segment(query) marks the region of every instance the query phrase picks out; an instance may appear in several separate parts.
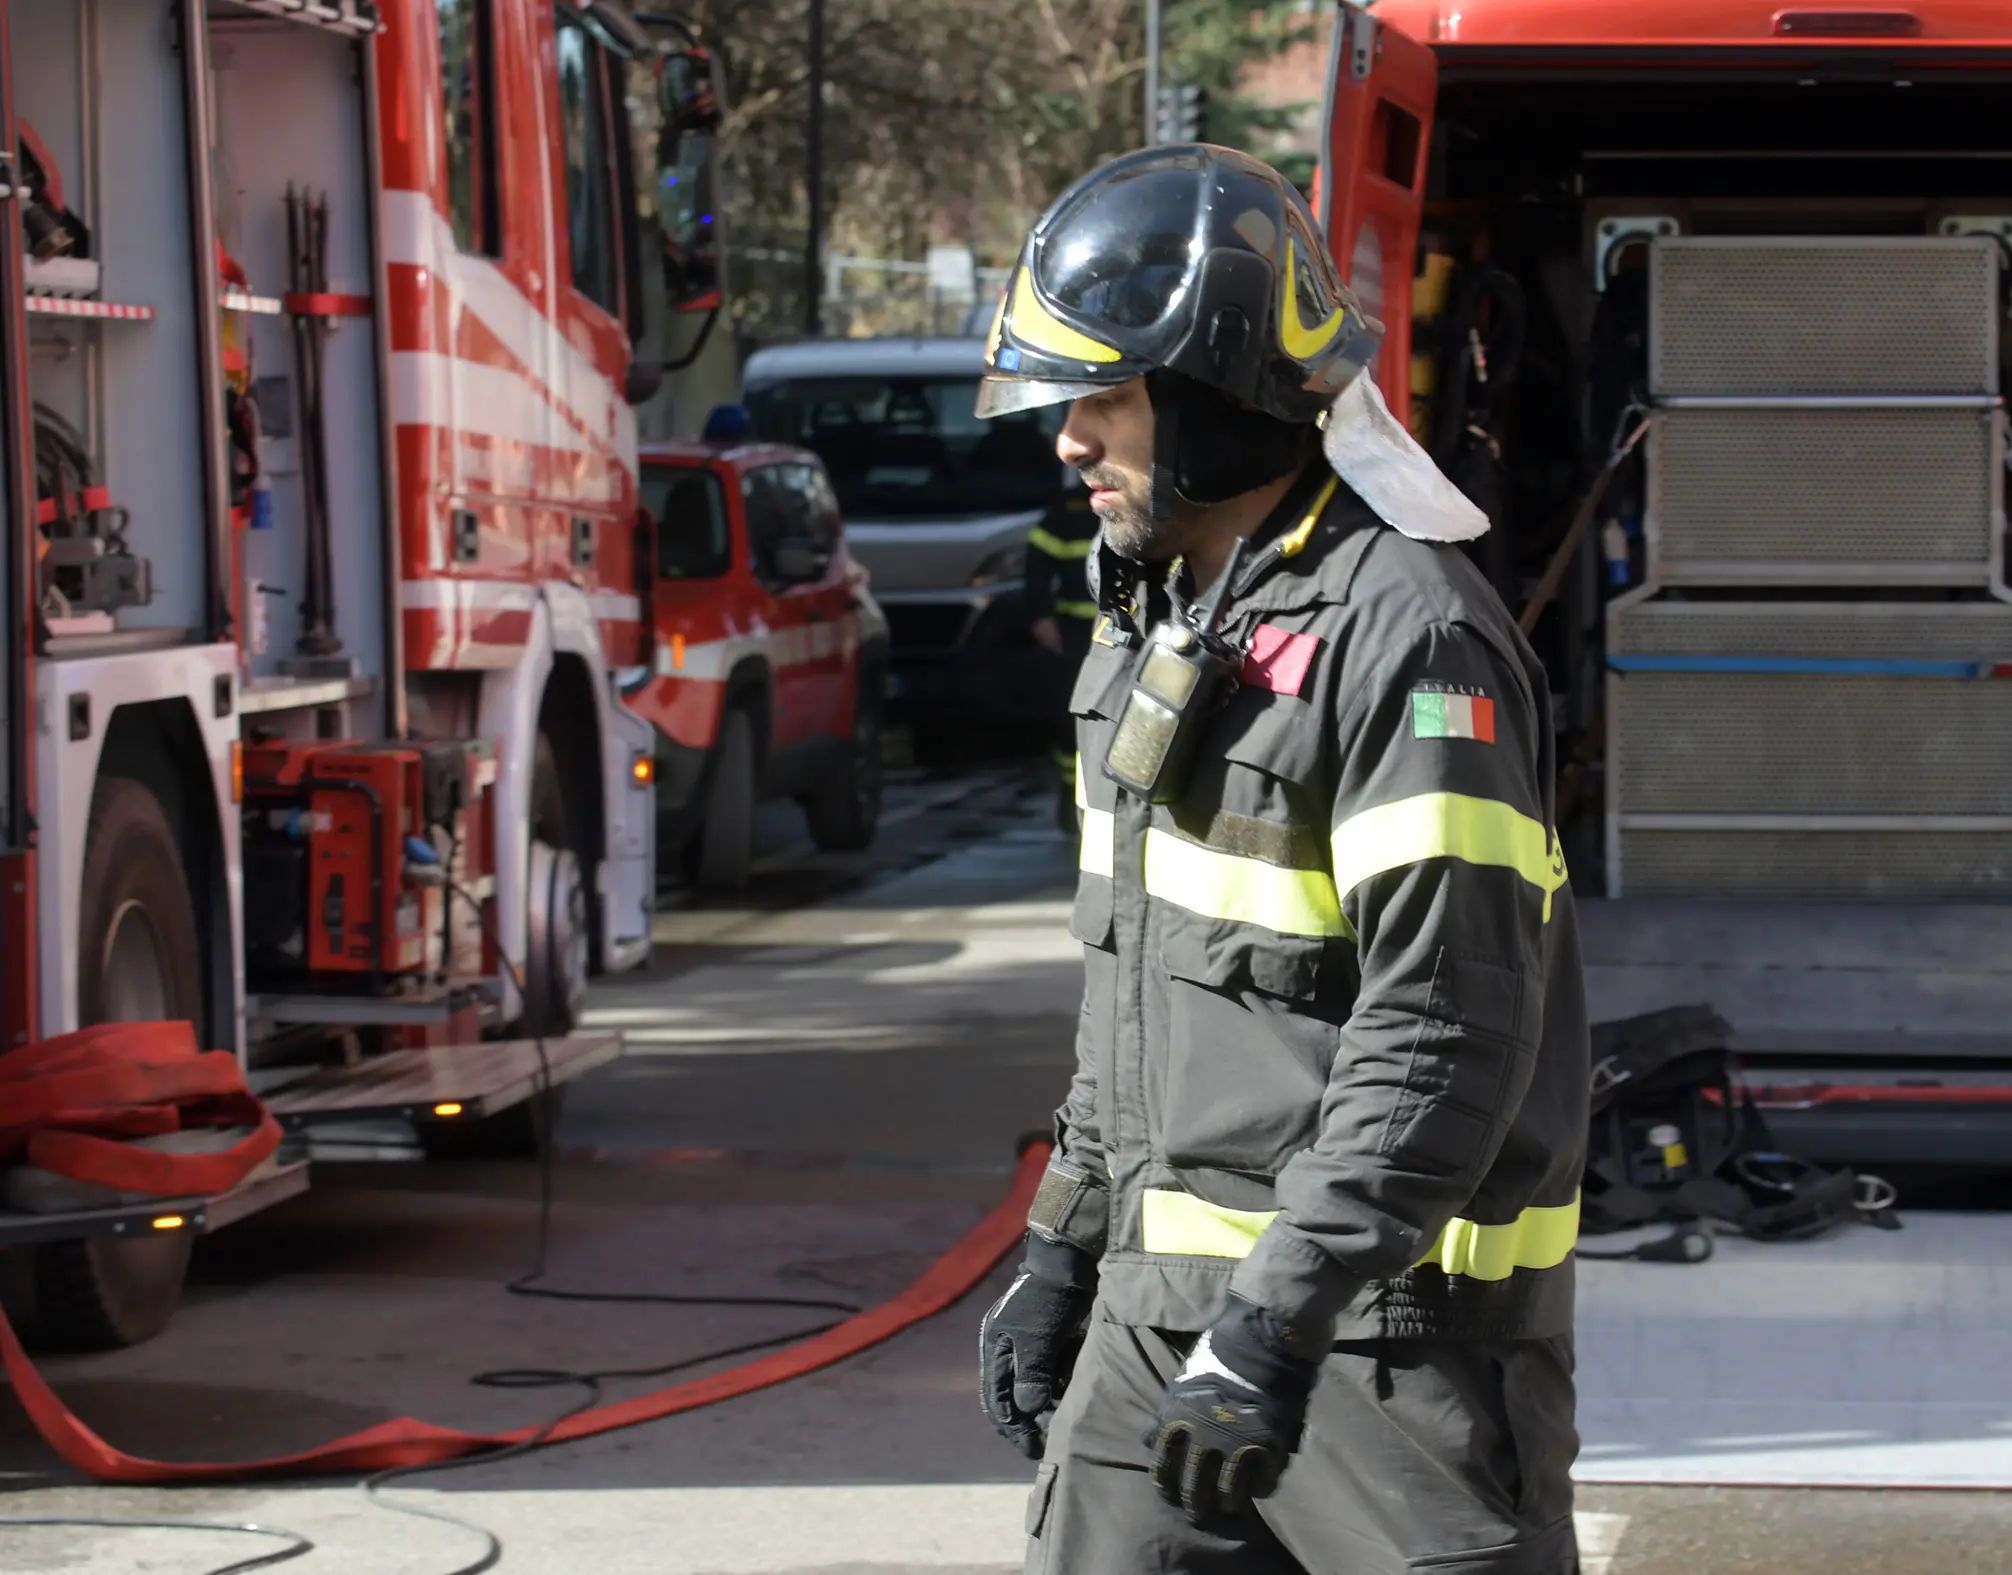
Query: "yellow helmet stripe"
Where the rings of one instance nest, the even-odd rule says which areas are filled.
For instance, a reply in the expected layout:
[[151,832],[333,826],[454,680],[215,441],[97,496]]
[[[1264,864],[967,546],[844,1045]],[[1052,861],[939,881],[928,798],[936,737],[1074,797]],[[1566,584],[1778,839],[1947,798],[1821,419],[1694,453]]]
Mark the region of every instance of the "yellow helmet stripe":
[[998,351],[1002,342],[1007,311],[1008,295],[1002,291],[989,332],[986,353],[986,361],[988,365],[995,364]]
[[1300,361],[1307,361],[1327,348],[1340,330],[1345,313],[1339,305],[1323,322],[1311,327],[1304,324],[1299,315],[1296,281],[1296,255],[1292,238],[1287,236],[1280,322],[1280,341],[1287,354]]
[[1074,329],[1053,316],[1038,299],[1029,270],[1022,266],[1018,275],[1004,322],[1006,327],[1015,338],[1035,348],[1063,357],[1089,363],[1110,363],[1121,359],[1118,350]]

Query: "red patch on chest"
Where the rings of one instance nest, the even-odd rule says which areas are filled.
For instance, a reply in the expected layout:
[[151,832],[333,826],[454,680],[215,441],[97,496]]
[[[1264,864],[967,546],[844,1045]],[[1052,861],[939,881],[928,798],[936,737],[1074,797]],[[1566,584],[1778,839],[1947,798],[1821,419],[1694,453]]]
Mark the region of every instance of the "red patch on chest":
[[1300,695],[1313,659],[1320,646],[1320,637],[1311,634],[1291,632],[1261,623],[1256,627],[1240,676],[1243,686],[1291,696]]

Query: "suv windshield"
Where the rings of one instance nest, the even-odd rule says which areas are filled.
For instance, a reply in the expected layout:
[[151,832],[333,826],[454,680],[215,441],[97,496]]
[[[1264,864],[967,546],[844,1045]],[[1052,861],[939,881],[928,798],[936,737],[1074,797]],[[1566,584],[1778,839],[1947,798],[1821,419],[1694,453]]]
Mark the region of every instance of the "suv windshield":
[[873,519],[982,515],[1045,508],[1059,489],[1062,471],[1053,446],[1067,406],[1052,406],[984,421],[975,416],[976,376],[798,377],[748,389],[746,399],[754,436],[810,448],[822,457],[846,517]]

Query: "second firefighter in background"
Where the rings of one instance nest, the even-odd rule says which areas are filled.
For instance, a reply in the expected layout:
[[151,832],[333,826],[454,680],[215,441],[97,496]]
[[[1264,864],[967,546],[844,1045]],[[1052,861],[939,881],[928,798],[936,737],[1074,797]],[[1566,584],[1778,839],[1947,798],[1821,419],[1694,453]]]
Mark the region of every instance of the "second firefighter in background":
[[1090,505],[1088,490],[1072,470],[1068,485],[1039,525],[1030,532],[1026,558],[1025,599],[1031,634],[1037,646],[1050,657],[1050,745],[1057,770],[1058,821],[1071,835],[1077,830],[1075,728],[1067,701],[1089,646],[1097,607],[1089,586],[1088,567],[1096,543],[1098,520]]

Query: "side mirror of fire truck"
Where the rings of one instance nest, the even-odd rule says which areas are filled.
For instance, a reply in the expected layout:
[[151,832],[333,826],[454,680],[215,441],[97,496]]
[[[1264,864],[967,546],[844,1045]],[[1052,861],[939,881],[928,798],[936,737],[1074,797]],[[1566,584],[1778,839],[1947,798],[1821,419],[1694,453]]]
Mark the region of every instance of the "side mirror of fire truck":
[[640,405],[654,396],[664,381],[665,368],[661,361],[632,359],[627,370],[624,387],[624,398],[632,405]]
[[721,126],[724,82],[718,59],[710,50],[695,47],[664,52],[656,67],[659,128],[657,144],[658,188],[656,206],[662,233],[664,281],[668,303],[674,311],[716,311],[721,304],[718,227],[715,222],[717,134]]

